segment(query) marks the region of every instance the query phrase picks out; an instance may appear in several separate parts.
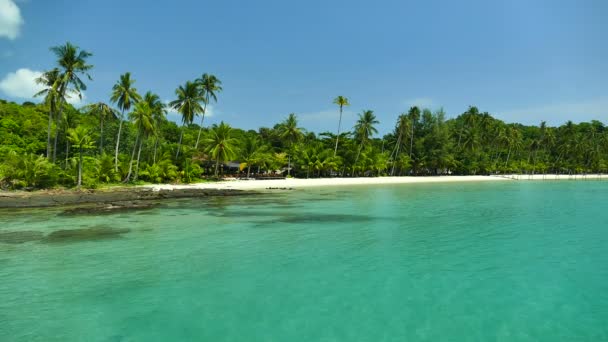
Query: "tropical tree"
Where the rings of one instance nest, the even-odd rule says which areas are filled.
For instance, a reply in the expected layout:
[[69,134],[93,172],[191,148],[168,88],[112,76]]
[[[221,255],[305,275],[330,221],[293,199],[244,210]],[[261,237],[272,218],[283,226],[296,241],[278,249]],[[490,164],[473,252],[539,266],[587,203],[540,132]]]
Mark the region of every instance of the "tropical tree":
[[247,178],[251,177],[250,176],[251,166],[255,165],[259,165],[262,161],[268,154],[268,147],[265,145],[263,145],[260,139],[257,135],[247,135],[243,141],[242,146],[240,150],[240,162],[241,160],[240,169],[247,168]]
[[349,106],[350,104],[348,100],[349,99],[345,97],[340,95],[341,96],[337,96],[334,100],[333,103],[338,105],[339,107],[339,118],[338,129],[336,135],[336,142],[333,156],[335,157],[337,152],[340,134],[341,122],[342,118],[343,108],[345,106]]
[[218,177],[219,164],[224,161],[229,160],[236,155],[238,140],[232,136],[233,129],[227,124],[222,121],[219,125],[214,125],[211,129],[208,136],[204,141],[206,145],[206,150],[215,161],[215,177]]
[[111,107],[107,104],[103,102],[96,103],[85,106],[85,110],[91,115],[96,116],[99,120],[100,132],[99,149],[99,153],[102,154],[103,152],[104,130],[104,122],[108,120],[113,120],[118,118],[118,114],[117,110]]
[[78,159],[78,170],[77,187],[80,188],[82,184],[82,176],[83,154],[84,149],[94,148],[94,144],[91,133],[88,129],[83,126],[77,126],[76,128],[72,128],[68,130],[68,138],[71,143],[73,147],[78,149],[79,156]]
[[199,88],[197,83],[193,82],[187,81],[185,85],[177,88],[175,92],[177,99],[169,103],[169,106],[182,115],[182,126],[175,159],[178,158],[183,137],[183,134],[185,126],[192,123],[196,115],[203,112],[203,107],[199,104],[205,100]]
[[297,142],[303,138],[303,128],[298,127],[297,116],[293,113],[291,113],[286,120],[281,123],[278,128],[279,130],[279,134],[280,138],[286,141],[286,145],[290,148]]
[[156,163],[157,148],[160,136],[160,125],[166,120],[166,116],[167,112],[165,103],[161,101],[158,95],[149,91],[143,96],[143,101],[147,103],[151,110],[152,117],[154,130],[153,134],[155,137],[153,157],[153,162]]
[[[60,74],[56,82],[56,88],[58,92],[57,112],[57,120],[61,119],[67,94],[69,92],[74,94],[82,99],[82,92],[87,89],[86,85],[80,77],[84,74],[90,81],[92,79],[88,72],[93,68],[93,65],[88,64],[87,59],[93,55],[85,50],[80,50],[78,47],[68,42],[62,45],[49,48],[57,56],[57,62]],[[55,162],[58,136],[58,129],[55,134],[53,153],[53,162]]]
[[411,107],[408,113],[408,117],[411,123],[410,147],[409,157],[412,158],[413,148],[414,136],[415,132],[414,129],[418,120],[419,120],[420,116],[420,109],[416,106],[412,106],[414,107]]
[[200,78],[195,81],[199,86],[204,99],[203,104],[204,102],[200,126],[195,146],[197,150],[199,142],[208,103],[212,99],[217,102],[217,93],[222,91],[221,82],[216,76],[204,73]]
[[125,111],[129,111],[132,106],[141,100],[141,96],[137,93],[137,89],[132,85],[136,82],[131,77],[130,71],[120,75],[119,81],[112,87],[111,101],[116,103],[121,112],[119,127],[117,135],[115,150],[115,171],[118,172],[118,156],[124,115]]
[[137,150],[137,156],[134,179],[137,180],[142,144],[144,139],[153,132],[154,129],[153,110],[146,101],[141,101],[135,105],[135,109],[130,115],[132,121],[137,130],[137,134],[135,143],[131,157],[131,161],[129,165],[129,170],[125,182],[129,181],[131,175],[133,162],[135,157],[135,153]]
[[44,101],[49,107],[48,122],[47,137],[46,158],[50,160],[51,156],[51,134],[53,118],[54,114],[57,113],[59,100],[61,96],[59,89],[61,82],[61,74],[58,67],[44,73],[34,81],[45,88],[34,95],[36,97],[45,95]]
[[374,126],[379,123],[374,114],[372,110],[364,110],[360,115],[359,113],[359,118],[354,128],[356,137],[356,139],[360,141],[360,146],[354,164],[357,164],[359,157],[364,146],[368,141],[370,137],[378,132]]

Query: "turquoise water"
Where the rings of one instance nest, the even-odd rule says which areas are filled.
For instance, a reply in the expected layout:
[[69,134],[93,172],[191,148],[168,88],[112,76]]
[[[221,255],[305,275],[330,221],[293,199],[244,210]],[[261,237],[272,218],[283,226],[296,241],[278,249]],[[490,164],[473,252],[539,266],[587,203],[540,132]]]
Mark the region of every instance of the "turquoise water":
[[95,227],[99,229],[129,228],[131,232],[101,239],[36,240],[22,243],[0,243],[0,341],[491,341],[608,341],[608,182],[512,182],[327,188],[279,192],[264,195],[164,202],[156,209],[102,216],[60,216],[61,209],[0,212],[0,232],[38,231],[47,234],[57,230]]

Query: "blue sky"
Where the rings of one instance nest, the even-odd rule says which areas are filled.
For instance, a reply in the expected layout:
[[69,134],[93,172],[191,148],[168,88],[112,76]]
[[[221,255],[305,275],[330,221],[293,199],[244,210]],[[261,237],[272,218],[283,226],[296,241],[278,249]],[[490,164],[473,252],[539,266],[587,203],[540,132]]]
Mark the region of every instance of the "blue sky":
[[536,124],[543,119],[556,126],[570,119],[577,122],[594,119],[608,122],[608,0],[562,1],[558,0],[464,1],[286,1],[185,1],[155,2],[140,0],[69,1],[17,0],[0,0],[0,97],[21,102],[27,98],[29,81],[35,73],[53,67],[54,59],[47,48],[70,41],[94,54],[90,62],[95,65],[84,102],[108,101],[110,89],[122,72],[131,71],[139,91],[151,90],[167,100],[173,99],[175,87],[208,72],[223,80],[224,91],[220,94],[209,123],[223,120],[235,126],[248,129],[274,125],[292,112],[297,114],[303,127],[316,132],[336,129],[338,113],[331,100],[338,95],[347,96],[352,104],[345,114],[345,126],[352,126],[358,113],[365,109],[373,109],[380,121],[381,134],[391,130],[398,114],[417,104],[435,109],[443,106],[449,117],[457,116],[472,104],[508,122]]

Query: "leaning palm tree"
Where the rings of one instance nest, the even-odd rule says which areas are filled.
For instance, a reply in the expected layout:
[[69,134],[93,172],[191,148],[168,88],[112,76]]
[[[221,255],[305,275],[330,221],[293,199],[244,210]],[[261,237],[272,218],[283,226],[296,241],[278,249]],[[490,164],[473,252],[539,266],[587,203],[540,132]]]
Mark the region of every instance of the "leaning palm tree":
[[107,104],[103,102],[96,103],[85,106],[84,110],[91,115],[95,116],[99,118],[100,131],[99,152],[101,155],[103,152],[104,128],[104,122],[108,120],[113,120],[118,118],[118,114],[117,110],[111,107]]
[[183,134],[185,126],[192,123],[195,116],[203,111],[203,107],[199,103],[204,101],[204,98],[200,91],[197,83],[193,82],[187,81],[185,85],[176,89],[175,94],[177,95],[177,99],[169,103],[169,106],[182,115],[182,126],[176,154],[176,159],[178,158],[183,137]]
[[349,106],[350,104],[347,98],[343,96],[339,96],[334,99],[333,103],[338,105],[339,107],[340,112],[339,119],[338,130],[336,136],[336,142],[333,156],[335,157],[337,152],[340,133],[342,115],[344,106]]
[[412,106],[408,112],[408,116],[410,120],[411,124],[410,144],[410,148],[409,157],[412,158],[413,149],[414,135],[414,129],[418,120],[419,120],[420,116],[420,109],[416,106]]
[[118,154],[122,129],[124,118],[124,113],[141,100],[141,96],[137,93],[137,89],[133,87],[135,80],[131,79],[131,75],[129,71],[124,74],[120,75],[119,81],[112,87],[111,101],[117,104],[117,106],[121,109],[121,113],[115,149],[115,172],[118,172]]
[[362,150],[364,146],[372,135],[378,132],[374,125],[378,124],[379,122],[374,114],[372,110],[366,110],[359,114],[359,118],[354,128],[356,135],[360,141],[360,144],[357,156],[354,165],[356,165]]
[[[52,47],[49,49],[56,55],[59,72],[59,78],[57,82],[56,88],[58,92],[57,113],[56,118],[57,122],[61,119],[66,97],[68,92],[73,93],[80,98],[82,98],[82,91],[86,90],[86,84],[81,80],[80,76],[85,75],[89,80],[93,80],[87,72],[93,68],[93,65],[87,64],[87,59],[93,55],[85,50],[80,50],[78,47],[68,42],[64,45]],[[55,162],[58,136],[58,129],[55,134],[55,138],[53,152],[53,162]]]
[[34,97],[45,96],[44,102],[49,106],[49,116],[47,134],[47,139],[46,158],[51,159],[51,134],[53,118],[54,114],[56,113],[60,96],[59,89],[61,78],[60,70],[57,68],[45,72],[34,81],[44,87],[44,89],[35,94]]
[[139,162],[143,140],[152,133],[154,129],[153,108],[145,101],[141,101],[135,105],[135,110],[130,115],[137,130],[136,142],[133,148],[131,159],[129,166],[129,170],[125,180],[125,183],[129,181],[131,176],[133,163],[135,157],[135,153],[137,150],[137,156],[134,179],[137,180],[139,168]]
[[407,134],[408,128],[410,121],[407,115],[404,113],[399,116],[397,124],[395,129],[397,134],[397,141],[395,147],[392,154],[391,153],[390,159],[393,160],[393,166],[391,170],[391,176],[395,175],[394,174],[395,168],[397,164],[395,161],[399,159],[399,155],[401,148],[403,144],[403,137]]
[[83,154],[84,149],[94,148],[94,143],[90,131],[83,126],[78,126],[75,128],[70,128],[68,131],[68,139],[72,144],[73,147],[77,148],[79,152],[78,167],[78,172],[77,187],[80,188],[82,184],[82,176]]
[[212,99],[217,103],[217,92],[222,92],[221,82],[216,76],[204,73],[201,77],[195,81],[199,85],[201,93],[204,98],[203,104],[204,103],[200,126],[195,147],[197,150],[199,142],[208,103]]
[[210,131],[208,137],[204,141],[206,145],[206,150],[215,161],[215,177],[219,176],[218,175],[219,164],[224,161],[229,160],[236,155],[236,149],[238,142],[238,140],[232,136],[232,128],[227,124],[222,121],[219,125],[214,125]]

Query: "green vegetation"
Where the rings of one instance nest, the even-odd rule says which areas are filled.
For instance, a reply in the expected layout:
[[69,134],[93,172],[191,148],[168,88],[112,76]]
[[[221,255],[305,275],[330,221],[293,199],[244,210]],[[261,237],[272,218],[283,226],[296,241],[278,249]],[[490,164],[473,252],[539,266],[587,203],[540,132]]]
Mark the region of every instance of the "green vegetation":
[[[254,175],[309,177],[460,174],[465,175],[508,173],[576,173],[606,172],[608,168],[608,129],[599,121],[576,124],[570,121],[559,127],[549,127],[543,122],[538,126],[508,124],[472,107],[454,119],[447,119],[444,112],[412,107],[405,113],[398,115],[393,132],[380,137],[377,130],[378,120],[372,110],[362,111],[356,124],[350,131],[341,132],[343,106],[351,105],[346,97],[339,96],[332,102],[338,106],[340,115],[336,134],[324,132],[317,135],[298,126],[297,114],[289,114],[284,121],[274,126],[245,131],[222,122],[210,127],[203,126],[208,104],[222,91],[221,80],[208,73],[177,88],[176,99],[168,105],[182,115],[181,127],[166,119],[167,106],[150,90],[141,96],[130,73],[124,73],[113,87],[109,100],[116,108],[102,101],[76,109],[66,101],[69,97],[81,95],[93,66],[87,63],[91,54],[71,44],[51,48],[57,58],[56,67],[46,72],[37,80],[45,89],[36,95],[45,98],[39,105],[29,102],[18,104],[0,100],[0,187],[4,189],[28,189],[56,187],[96,187],[104,184],[142,182],[191,182],[228,175],[250,176]],[[201,116],[200,125],[194,123],[197,116]]]

